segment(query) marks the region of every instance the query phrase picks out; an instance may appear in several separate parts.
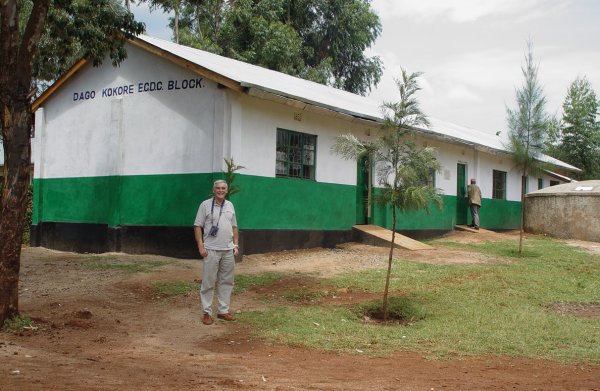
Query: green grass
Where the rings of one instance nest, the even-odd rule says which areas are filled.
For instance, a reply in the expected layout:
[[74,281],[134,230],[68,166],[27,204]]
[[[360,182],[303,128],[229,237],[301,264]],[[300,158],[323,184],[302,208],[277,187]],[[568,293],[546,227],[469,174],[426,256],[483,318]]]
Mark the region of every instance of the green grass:
[[285,276],[283,273],[266,272],[261,274],[255,275],[242,275],[244,274],[236,275],[235,278],[234,293],[237,294],[242,293],[246,291],[252,287],[269,285],[275,282]]
[[[399,350],[416,351],[435,358],[475,355],[501,355],[549,359],[567,362],[588,362],[600,364],[600,319],[587,319],[548,311],[546,307],[553,303],[597,303],[600,299],[600,257],[583,252],[554,240],[546,239],[526,239],[523,257],[516,257],[517,243],[512,241],[462,246],[506,260],[488,265],[445,265],[427,264],[395,259],[391,282],[391,297],[399,300],[406,309],[418,315],[419,320],[407,326],[383,326],[365,322],[355,308],[339,306],[308,306],[296,309],[282,306],[265,311],[242,314],[240,318],[254,325],[259,335],[275,342],[343,352],[361,352],[378,356]],[[356,291],[383,292],[385,270],[372,270],[342,275],[324,282]]]
[[289,302],[296,303],[314,303],[319,301],[324,294],[323,292],[316,291],[306,288],[297,288],[293,289],[287,290],[282,295],[285,300]]
[[186,281],[176,281],[172,282],[161,282],[153,284],[153,292],[156,297],[161,298],[168,298],[188,294],[193,291],[197,291],[199,284]]
[[163,266],[168,263],[164,261],[153,261],[131,262],[124,261],[112,256],[100,256],[88,258],[84,264],[84,267],[94,270],[116,270],[131,274],[141,272],[149,272],[155,269]]
[[5,321],[1,331],[8,332],[18,332],[22,331],[27,328],[35,327],[34,322],[28,317],[15,316]]

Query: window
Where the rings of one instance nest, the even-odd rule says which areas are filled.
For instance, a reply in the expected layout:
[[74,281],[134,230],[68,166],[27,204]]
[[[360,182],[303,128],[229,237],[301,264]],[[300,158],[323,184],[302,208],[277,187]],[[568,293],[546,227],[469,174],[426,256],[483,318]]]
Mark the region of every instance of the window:
[[429,169],[429,174],[423,177],[418,181],[420,185],[426,186],[430,186],[434,188],[435,188],[436,184],[436,170],[432,169],[430,171]]
[[543,178],[538,178],[538,190],[541,189],[543,189]]
[[503,171],[493,170],[493,182],[492,197],[495,199],[506,199],[506,172]]
[[434,188],[436,187],[436,170],[432,169],[431,168],[430,173],[428,178],[427,185],[428,185]]
[[276,176],[310,179],[315,179],[316,141],[317,136],[292,131],[283,129],[277,129],[276,164]]
[[559,185],[559,181],[550,180],[550,186],[552,186]]

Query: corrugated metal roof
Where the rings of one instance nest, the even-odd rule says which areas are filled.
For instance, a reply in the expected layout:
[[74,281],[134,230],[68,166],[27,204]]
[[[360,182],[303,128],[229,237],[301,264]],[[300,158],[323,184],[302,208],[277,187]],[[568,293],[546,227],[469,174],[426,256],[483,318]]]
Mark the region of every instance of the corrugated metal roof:
[[[191,62],[201,67],[239,83],[242,87],[261,90],[268,93],[299,101],[356,117],[381,123],[383,119],[380,103],[366,97],[250,64],[146,35],[139,35],[139,39],[173,55]],[[439,138],[461,144],[471,145],[480,149],[501,152],[508,152],[501,137],[430,117],[430,124],[429,128],[418,129],[424,133]],[[573,166],[549,156],[544,155],[539,158],[543,161],[573,171],[582,171]]]
[[350,115],[377,121],[381,121],[381,114],[378,104],[362,96],[289,75],[218,55],[149,36],[141,35],[138,38],[159,48],[196,64],[213,72],[240,83],[243,87],[256,88],[279,95],[317,105]]

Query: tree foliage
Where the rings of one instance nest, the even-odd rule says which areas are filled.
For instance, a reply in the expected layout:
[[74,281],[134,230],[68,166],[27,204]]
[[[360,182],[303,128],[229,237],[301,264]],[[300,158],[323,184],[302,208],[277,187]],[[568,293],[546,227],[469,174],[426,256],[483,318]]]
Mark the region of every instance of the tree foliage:
[[[43,31],[37,46],[37,52],[34,60],[33,77],[38,87],[43,88],[63,74],[80,58],[85,58],[96,66],[102,62],[107,54],[115,66],[125,59],[126,55],[123,45],[126,39],[143,32],[144,28],[143,24],[135,21],[133,14],[129,12],[117,0],[108,0],[88,1],[80,0],[78,1],[51,1]],[[34,1],[20,1],[21,28],[24,29],[32,8]]]
[[126,11],[117,0],[97,0],[93,1],[77,0],[2,0],[0,4],[0,123],[4,152],[4,172],[2,190],[0,198],[0,326],[8,318],[18,314],[18,287],[20,264],[21,243],[23,235],[31,168],[31,130],[32,124],[31,101],[35,94],[34,88],[39,80],[53,80],[65,69],[71,66],[74,58],[84,56],[95,65],[101,64],[107,53],[113,64],[117,64],[125,58],[124,44],[126,40],[143,31],[143,24],[134,21],[133,15]]
[[599,102],[596,94],[587,78],[583,77],[573,81],[569,87],[563,105],[563,117],[557,127],[558,131],[555,137],[555,142],[550,148],[550,154],[583,170],[577,179],[600,179],[600,124],[598,120]]
[[[183,2],[178,22],[180,43],[279,71],[360,94],[365,94],[379,82],[382,72],[382,64],[380,58],[366,56],[364,51],[372,45],[381,32],[380,18],[370,9],[370,0],[214,0],[196,1],[188,0]],[[171,3],[173,0],[146,0],[151,3]],[[176,24],[172,20],[171,28]]]
[[[516,92],[517,108],[513,110],[507,107],[507,119],[509,131],[509,143],[506,148],[511,152],[513,161],[524,177],[530,174],[536,174],[544,167],[539,158],[545,146],[545,142],[548,135],[548,126],[550,119],[545,110],[546,99],[543,93],[543,89],[538,80],[538,68],[533,59],[533,44],[528,41],[525,59],[525,66],[521,68],[524,79],[523,85]],[[525,205],[524,200],[524,191],[521,195],[521,209],[522,209],[520,226],[519,257],[522,253],[523,221]]]
[[418,147],[415,141],[414,129],[430,125],[428,119],[421,109],[415,94],[420,90],[417,80],[421,73],[408,73],[403,69],[401,79],[395,80],[401,97],[398,102],[387,102],[383,104],[385,117],[381,133],[373,143],[362,142],[350,134],[337,137],[332,150],[346,159],[357,159],[368,154],[375,164],[380,191],[373,201],[383,206],[389,206],[392,211],[392,239],[390,247],[382,309],[384,320],[387,320],[389,299],[388,294],[395,239],[395,234],[398,211],[403,212],[418,210],[428,211],[433,201],[441,209],[442,201],[439,189],[434,188],[429,181],[432,172],[439,171],[441,167],[436,157],[436,152],[432,147],[422,148]]

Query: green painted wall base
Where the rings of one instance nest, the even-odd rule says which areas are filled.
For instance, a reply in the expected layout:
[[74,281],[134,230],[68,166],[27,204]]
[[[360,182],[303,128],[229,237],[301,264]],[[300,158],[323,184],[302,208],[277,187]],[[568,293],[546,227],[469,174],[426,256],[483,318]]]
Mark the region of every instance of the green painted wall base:
[[[123,225],[166,226],[192,226],[200,202],[211,196],[212,182],[223,177],[221,173],[205,174],[157,175],[140,176],[69,178],[34,180],[34,198],[33,225],[43,222],[60,222],[106,224],[111,227]],[[331,230],[350,229],[355,222],[356,212],[355,186],[339,185],[304,180],[237,175],[235,183],[240,185],[241,192],[230,197],[236,208],[240,229],[308,229]]]
[[[93,177],[83,178],[34,179],[34,198],[33,225],[48,222],[103,224],[109,227],[126,226],[192,226],[199,203],[210,197],[212,184],[215,179],[222,178],[222,173],[196,174]],[[364,223],[356,186],[333,184],[286,178],[272,178],[237,174],[236,181],[242,191],[230,197],[236,208],[240,230],[350,230],[353,225]],[[397,229],[409,231],[422,230],[452,230],[456,223],[456,196],[443,196],[444,206],[440,210],[432,203],[429,214],[424,211],[411,212],[398,215]],[[520,219],[520,202],[484,199],[481,211],[481,226],[490,229],[518,229]],[[392,223],[391,208],[374,205],[372,222],[379,226],[390,228]]]
[[[397,213],[396,230],[403,231],[428,230],[453,230],[455,225],[457,225],[457,197],[444,195],[442,209],[438,209],[434,202],[430,203],[429,212],[423,211],[413,211],[406,213]],[[480,211],[480,226],[487,229],[498,230],[518,229],[520,223],[521,203],[519,202],[491,199],[483,199]],[[392,228],[392,209],[388,206],[383,207],[375,205],[373,210],[374,220],[374,224],[380,226],[390,229]],[[471,222],[470,209],[466,209],[466,221]]]

